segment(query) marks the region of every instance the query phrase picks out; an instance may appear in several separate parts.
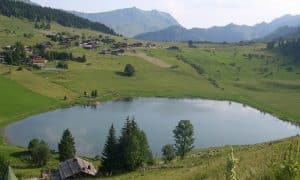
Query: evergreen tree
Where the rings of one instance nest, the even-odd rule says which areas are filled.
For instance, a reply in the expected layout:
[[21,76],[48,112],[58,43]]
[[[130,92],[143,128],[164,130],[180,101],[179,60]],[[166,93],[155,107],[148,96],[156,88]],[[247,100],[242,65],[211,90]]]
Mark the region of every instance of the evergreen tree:
[[190,122],[189,120],[181,120],[173,131],[175,140],[175,147],[177,151],[177,153],[182,159],[186,154],[186,153],[190,151],[193,147],[194,140],[193,135],[194,135],[193,126]]
[[138,127],[135,121],[134,122],[134,118],[130,120],[128,116],[122,130],[121,136],[119,140],[119,151],[121,167],[124,170],[134,170],[146,164],[149,164],[153,162],[153,159],[152,154],[149,147],[145,133],[141,130]]
[[29,152],[31,152],[31,150],[35,148],[40,142],[39,140],[35,138],[36,139],[33,139],[29,142],[28,147]]
[[126,64],[124,71],[124,74],[127,76],[133,76],[135,74],[135,70],[133,66],[130,64]]
[[62,138],[59,144],[58,145],[59,155],[59,159],[60,161],[64,161],[75,157],[76,152],[74,138],[73,138],[71,133],[69,129],[66,129],[63,133]]
[[118,170],[119,164],[119,160],[117,156],[118,152],[118,142],[115,134],[115,130],[113,125],[112,125],[109,131],[104,149],[102,155],[102,170],[107,173],[111,173]]
[[38,22],[39,21],[45,21],[49,24],[42,23],[39,26],[39,23],[35,23],[35,28],[40,28],[51,29],[50,21],[55,21],[59,24],[63,26],[81,28],[85,28],[94,30],[109,34],[116,35],[116,33],[110,28],[98,22],[93,22],[83,18],[77,16],[62,10],[54,9],[47,7],[32,5],[18,1],[12,0],[0,0],[0,14],[6,16],[12,16],[22,18],[26,18],[30,20]]

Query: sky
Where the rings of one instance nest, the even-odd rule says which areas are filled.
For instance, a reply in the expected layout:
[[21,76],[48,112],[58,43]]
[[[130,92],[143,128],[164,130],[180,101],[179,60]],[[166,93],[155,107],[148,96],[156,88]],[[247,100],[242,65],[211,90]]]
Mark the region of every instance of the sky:
[[30,0],[41,4],[39,5],[68,10],[74,10],[84,12],[101,12],[124,8],[135,7],[145,10],[151,10],[155,9],[169,13],[182,25],[187,28],[198,27],[206,28],[213,26],[222,26],[230,23],[252,25],[265,21],[265,22],[269,22],[275,18],[288,14],[297,15],[295,14],[300,14],[300,0]]

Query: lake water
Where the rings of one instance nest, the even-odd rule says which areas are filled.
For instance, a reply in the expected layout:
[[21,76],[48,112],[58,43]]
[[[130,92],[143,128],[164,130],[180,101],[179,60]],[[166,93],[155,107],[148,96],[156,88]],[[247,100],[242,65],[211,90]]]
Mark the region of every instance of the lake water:
[[69,128],[75,138],[77,151],[79,155],[84,155],[93,156],[101,154],[109,128],[113,122],[119,136],[119,134],[127,116],[134,116],[140,128],[144,130],[148,138],[149,143],[154,155],[160,155],[162,145],[174,143],[172,131],[180,120],[191,120],[194,127],[195,135],[195,147],[207,147],[229,145],[248,144],[252,144],[274,140],[300,134],[300,128],[287,122],[282,121],[275,117],[261,112],[253,108],[237,103],[231,103],[227,101],[220,101],[196,99],[179,99],[157,98],[136,98],[130,101],[113,101],[104,103],[92,108],[88,107],[77,106],[65,109],[61,109],[30,117],[10,125],[5,130],[5,135],[9,142],[13,144],[26,147],[29,141],[34,138],[40,138],[46,141],[52,149],[56,149],[62,134],[63,130]]

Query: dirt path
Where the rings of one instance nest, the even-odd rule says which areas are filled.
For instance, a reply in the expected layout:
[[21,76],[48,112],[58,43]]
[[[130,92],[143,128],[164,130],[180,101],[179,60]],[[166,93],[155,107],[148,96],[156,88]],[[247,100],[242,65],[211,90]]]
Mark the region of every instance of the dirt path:
[[141,52],[136,52],[138,53],[131,53],[130,55],[138,57],[147,61],[157,66],[164,68],[170,68],[171,66],[171,65],[157,58],[153,57],[151,57]]

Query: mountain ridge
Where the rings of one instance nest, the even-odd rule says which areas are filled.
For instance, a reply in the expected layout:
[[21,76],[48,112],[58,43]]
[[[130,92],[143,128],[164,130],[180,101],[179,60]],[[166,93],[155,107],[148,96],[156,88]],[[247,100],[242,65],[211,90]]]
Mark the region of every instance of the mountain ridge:
[[174,26],[158,31],[140,34],[134,37],[135,38],[144,40],[165,41],[186,41],[190,40],[199,41],[204,41],[221,42],[225,41],[229,42],[248,41],[262,38],[273,32],[279,28],[283,26],[297,27],[300,26],[300,15],[286,15],[279,17],[268,23],[265,22],[259,23],[253,26],[243,25],[238,25],[231,23],[225,26],[215,26],[208,28],[196,28],[188,29],[180,27],[174,27]]
[[105,24],[113,29],[118,33],[128,37],[132,37],[138,34],[147,32],[151,32],[163,29],[173,25],[180,25],[175,18],[174,18],[169,14],[161,11],[155,10],[151,10],[147,11],[139,9],[135,7],[130,8],[120,9],[110,11],[95,13],[87,13],[72,11],[72,13],[76,15],[87,19]]

